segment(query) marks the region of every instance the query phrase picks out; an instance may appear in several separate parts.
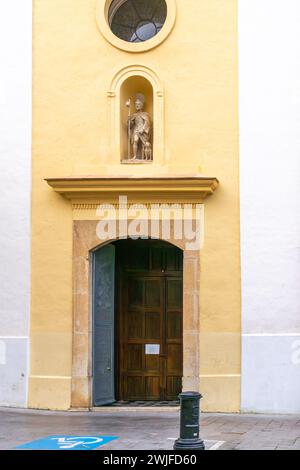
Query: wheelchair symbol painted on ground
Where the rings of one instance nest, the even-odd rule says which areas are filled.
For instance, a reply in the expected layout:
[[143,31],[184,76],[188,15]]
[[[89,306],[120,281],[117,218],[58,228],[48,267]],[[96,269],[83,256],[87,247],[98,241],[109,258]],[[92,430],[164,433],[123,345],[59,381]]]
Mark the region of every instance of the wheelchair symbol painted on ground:
[[57,444],[60,449],[69,449],[74,448],[79,446],[83,446],[89,448],[89,446],[96,444],[101,445],[101,442],[103,445],[103,438],[98,437],[98,438],[97,438],[89,436],[85,437],[72,437],[66,438],[68,437],[53,438],[51,439],[57,441]]
[[17,449],[32,450],[91,450],[104,445],[111,441],[118,439],[118,437],[114,436],[71,436],[59,435],[57,436],[51,436],[33,441],[17,447]]

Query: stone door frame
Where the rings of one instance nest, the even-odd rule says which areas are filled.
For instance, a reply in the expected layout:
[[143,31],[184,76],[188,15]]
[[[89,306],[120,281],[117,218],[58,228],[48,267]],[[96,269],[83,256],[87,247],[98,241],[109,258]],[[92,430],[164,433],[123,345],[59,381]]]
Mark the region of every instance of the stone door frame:
[[[92,407],[92,320],[92,255],[94,251],[109,243],[118,240],[119,238],[108,240],[100,244],[96,232],[98,220],[74,220],[73,225],[73,289],[72,368],[72,381],[71,404],[72,408],[88,408]],[[187,240],[183,236],[183,240],[161,240],[172,244],[183,251],[183,385],[183,390],[199,391],[200,335],[200,303],[199,299],[200,283],[200,250],[186,250]]]

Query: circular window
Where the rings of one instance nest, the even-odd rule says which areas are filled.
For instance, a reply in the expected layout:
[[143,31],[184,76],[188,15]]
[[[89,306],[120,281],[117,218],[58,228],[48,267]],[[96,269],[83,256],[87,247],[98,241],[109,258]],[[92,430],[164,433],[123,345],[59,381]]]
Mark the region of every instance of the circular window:
[[148,51],[156,47],[164,41],[170,34],[175,24],[176,18],[176,0],[96,0],[96,19],[99,29],[107,41],[115,47],[128,52],[137,53]]
[[111,4],[109,9],[108,16],[109,24],[112,31],[118,38],[131,43],[138,43],[147,41],[157,35],[162,28],[167,18],[167,7],[166,0],[114,0]]

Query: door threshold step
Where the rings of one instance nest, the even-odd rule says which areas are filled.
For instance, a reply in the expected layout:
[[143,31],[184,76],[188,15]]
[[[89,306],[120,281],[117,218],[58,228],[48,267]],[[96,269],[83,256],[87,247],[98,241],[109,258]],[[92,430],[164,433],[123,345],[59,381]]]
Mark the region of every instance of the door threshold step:
[[143,406],[139,406],[135,407],[131,406],[110,406],[94,407],[90,408],[91,412],[101,413],[105,414],[106,413],[122,413],[127,412],[131,413],[132,412],[151,413],[174,412],[180,412],[180,405],[177,406],[163,406],[159,407]]
[[180,406],[178,405],[180,404],[178,400],[173,400],[167,401],[169,400],[161,401],[142,400],[139,400],[135,401],[118,401],[109,406],[116,407],[168,407]]

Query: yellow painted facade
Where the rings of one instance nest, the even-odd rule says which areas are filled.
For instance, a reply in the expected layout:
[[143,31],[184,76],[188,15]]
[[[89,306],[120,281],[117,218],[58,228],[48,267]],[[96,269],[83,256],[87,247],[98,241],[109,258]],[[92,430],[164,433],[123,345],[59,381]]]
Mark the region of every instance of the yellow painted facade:
[[[73,215],[71,202],[53,191],[43,179],[71,176],[158,176],[206,175],[219,178],[220,186],[214,194],[205,200],[205,240],[200,256],[200,389],[204,396],[202,408],[208,411],[240,411],[240,342],[241,320],[240,292],[238,106],[237,27],[237,0],[176,0],[175,25],[163,42],[150,50],[138,52],[123,51],[105,39],[99,27],[99,0],[34,0],[33,63],[32,238],[31,351],[29,390],[29,408],[69,409],[71,405],[72,347],[72,221],[79,218],[77,211]],[[148,69],[156,92],[154,117],[161,125],[156,134],[156,151],[153,164],[141,165],[121,164],[117,144],[118,121],[115,100],[119,97],[117,88],[112,97],[112,87],[123,70],[138,70],[141,77]],[[81,219],[91,219],[91,213],[82,211]]]

